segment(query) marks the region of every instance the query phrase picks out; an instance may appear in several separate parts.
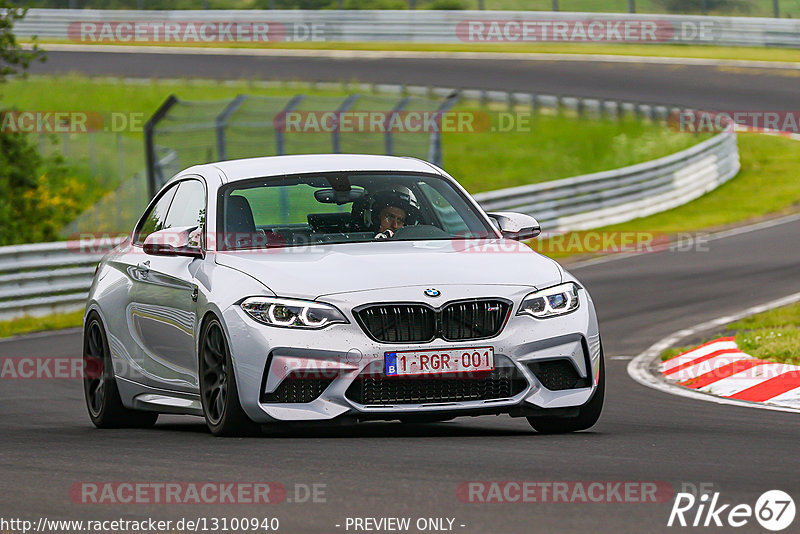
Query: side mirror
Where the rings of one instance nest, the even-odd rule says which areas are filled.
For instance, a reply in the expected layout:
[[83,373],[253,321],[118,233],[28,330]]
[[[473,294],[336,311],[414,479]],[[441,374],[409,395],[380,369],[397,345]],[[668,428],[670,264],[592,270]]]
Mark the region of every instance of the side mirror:
[[197,258],[203,258],[205,255],[200,242],[200,235],[201,229],[195,225],[191,227],[180,227],[167,229],[154,232],[147,236],[143,245],[143,249],[146,254],[158,256],[181,256]]
[[524,240],[533,238],[537,236],[541,233],[541,228],[537,220],[532,216],[520,213],[510,212],[494,212],[488,214],[497,224],[504,238],[519,240]]

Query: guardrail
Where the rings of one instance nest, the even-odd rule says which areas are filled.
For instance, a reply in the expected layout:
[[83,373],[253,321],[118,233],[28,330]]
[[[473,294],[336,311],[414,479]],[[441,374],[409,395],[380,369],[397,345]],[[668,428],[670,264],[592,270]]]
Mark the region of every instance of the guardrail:
[[[659,159],[619,169],[535,184],[476,194],[475,198],[486,211],[514,210],[535,215],[547,232],[583,230],[626,221],[675,207],[700,196],[735,176],[740,167],[736,136],[732,131],[719,134],[690,148]],[[112,247],[111,241],[99,248],[96,242],[88,246],[76,241],[0,247],[0,321],[26,315],[43,315],[82,308],[93,276],[94,268],[104,252]],[[462,90],[463,99],[505,104],[510,108],[523,105],[618,117],[630,113],[653,119],[664,119],[680,109],[669,106],[552,95],[476,90]],[[410,86],[358,84],[357,89],[396,94],[402,93],[448,96],[454,89]]]
[[[359,42],[421,42],[444,43],[467,42],[536,42],[540,41],[670,43],[751,46],[800,47],[800,20],[747,17],[722,17],[679,15],[504,11],[469,11],[305,10],[198,10],[190,11],[168,10],[99,10],[31,9],[25,18],[15,24],[15,33],[22,37],[54,38],[86,43],[109,42],[167,42],[300,41]],[[243,25],[234,27],[219,24],[228,22]]]
[[87,251],[81,249],[77,242],[53,242],[0,247],[0,320],[6,320],[26,315],[37,316],[79,309],[85,305],[86,296],[97,264],[105,251],[110,250],[111,244],[99,250]]
[[651,161],[619,169],[573,177],[565,179],[477,194],[473,196],[486,211],[510,210],[531,214],[537,218],[544,229],[556,232],[583,230],[624,222],[676,207],[690,201],[715,188],[735,176],[740,168],[736,134],[725,132],[683,151]]

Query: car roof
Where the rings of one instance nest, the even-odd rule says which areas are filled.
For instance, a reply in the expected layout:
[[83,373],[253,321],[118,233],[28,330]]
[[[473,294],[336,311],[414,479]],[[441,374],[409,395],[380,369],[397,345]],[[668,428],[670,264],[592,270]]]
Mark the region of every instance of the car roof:
[[348,171],[385,171],[420,172],[442,174],[438,168],[422,160],[414,158],[378,155],[334,154],[310,154],[302,155],[272,156],[225,161],[203,165],[187,169],[185,173],[202,170],[201,168],[213,167],[222,172],[224,182],[230,182],[252,178],[306,173]]

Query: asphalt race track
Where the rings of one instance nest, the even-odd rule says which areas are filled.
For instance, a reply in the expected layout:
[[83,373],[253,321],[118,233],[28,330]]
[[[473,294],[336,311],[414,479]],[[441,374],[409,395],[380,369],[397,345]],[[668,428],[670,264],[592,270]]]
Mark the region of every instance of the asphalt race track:
[[85,52],[79,51],[50,51],[47,62],[31,65],[31,73],[58,73],[79,72],[84,74],[141,77],[193,77],[227,79],[258,79],[322,81],[355,81],[521,91],[618,99],[646,103],[663,103],[717,110],[797,110],[800,99],[800,77],[795,70],[618,63],[505,60],[427,59],[383,59],[285,57],[275,56],[150,54]]
[[[154,430],[97,431],[90,425],[78,380],[3,380],[0,389],[0,459],[2,465],[3,515],[33,519],[194,518],[200,516],[279,517],[282,532],[345,532],[346,517],[454,517],[454,531],[468,533],[700,531],[666,527],[672,501],[655,504],[464,503],[455,492],[463,481],[661,481],[678,491],[686,484],[711,484],[723,503],[754,505],[761,492],[778,488],[797,498],[800,491],[800,418],[795,414],[718,405],[657,392],[635,383],[626,373],[627,359],[676,330],[800,291],[800,219],[769,227],[706,242],[692,250],[646,254],[583,266],[573,270],[594,295],[606,348],[608,384],[606,406],[600,421],[591,431],[561,436],[536,435],[524,420],[501,417],[466,418],[447,423],[420,425],[377,423],[348,427],[275,431],[262,438],[214,439],[198,418],[162,416]],[[768,71],[729,72],[710,68],[580,63],[431,61],[385,62],[193,56],[71,53],[51,53],[48,63],[33,68],[35,73],[77,71],[94,75],[292,78],[327,80],[341,79],[556,92],[731,109],[799,109],[799,78]],[[68,489],[80,481],[208,481],[276,481],[286,486],[292,499],[294,484],[325,484],[325,503],[287,502],[271,505],[98,505],[73,503]],[[80,332],[70,331],[0,342],[1,356],[75,356],[81,354]],[[760,528],[753,521],[741,531],[753,532]]]

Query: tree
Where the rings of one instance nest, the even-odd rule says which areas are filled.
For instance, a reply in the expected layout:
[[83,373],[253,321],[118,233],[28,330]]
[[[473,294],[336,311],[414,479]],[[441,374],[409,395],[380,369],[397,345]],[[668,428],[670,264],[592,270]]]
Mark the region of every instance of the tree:
[[[26,210],[35,202],[30,193],[40,187],[40,177],[46,172],[45,168],[52,169],[54,161],[43,159],[27,135],[0,128],[0,245],[20,242],[29,237],[25,232]],[[26,10],[16,8],[6,0],[0,0],[0,83],[5,82],[8,76],[24,74],[33,60],[44,60],[44,53],[35,45],[30,49],[24,49],[17,41],[13,31],[14,24],[25,16]],[[10,110],[0,109],[0,117]]]
[[0,59],[3,65],[0,69],[0,82],[4,82],[7,76],[24,72],[34,60],[44,61],[44,52],[34,43],[32,50],[25,50],[19,45],[13,32],[13,25],[25,16],[27,9],[16,8],[9,0],[0,0]]

